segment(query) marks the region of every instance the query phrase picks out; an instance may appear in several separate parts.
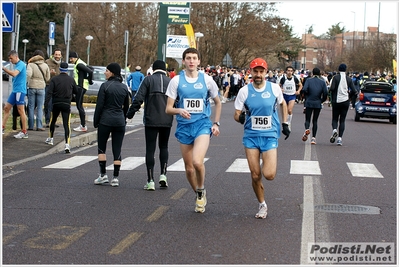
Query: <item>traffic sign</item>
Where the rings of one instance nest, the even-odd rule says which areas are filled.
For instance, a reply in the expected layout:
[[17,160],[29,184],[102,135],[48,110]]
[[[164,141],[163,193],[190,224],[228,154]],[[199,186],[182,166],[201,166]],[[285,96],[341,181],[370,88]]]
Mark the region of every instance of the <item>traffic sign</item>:
[[2,6],[2,31],[5,32],[14,32],[15,12],[16,12],[15,7],[15,3],[4,3],[3,1]]
[[49,22],[49,45],[54,45],[55,43],[55,22]]

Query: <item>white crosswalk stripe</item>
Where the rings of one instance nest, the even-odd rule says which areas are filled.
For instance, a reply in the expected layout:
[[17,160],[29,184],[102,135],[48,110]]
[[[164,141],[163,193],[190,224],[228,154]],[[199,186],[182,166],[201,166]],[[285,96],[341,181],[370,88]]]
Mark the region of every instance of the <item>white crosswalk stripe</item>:
[[[318,161],[295,160],[291,160],[290,167],[290,174],[309,175],[322,175],[321,169]],[[384,178],[382,174],[377,169],[374,164],[356,163],[346,162],[347,165],[353,177],[378,178]],[[45,166],[42,168],[55,169],[71,169],[79,167],[98,158],[97,156],[74,156],[72,157],[50,165]],[[121,171],[131,171],[145,164],[145,157],[126,157],[122,161]],[[250,173],[250,172],[246,158],[238,158],[227,168],[226,172],[233,173]],[[168,166],[168,171],[184,172],[185,171],[183,158]],[[106,168],[108,170],[113,170],[113,164],[109,164]],[[203,162],[207,162],[209,158],[205,158]],[[262,160],[260,162],[262,165]]]
[[59,162],[43,167],[44,168],[63,169],[72,169],[87,163],[98,158],[97,156],[75,156]]
[[[169,166],[168,166],[167,170],[170,171],[185,171],[184,163],[183,159],[179,159],[178,161],[173,164]],[[209,159],[207,158],[205,158],[204,161],[205,162]]]
[[347,162],[347,165],[350,170],[352,175],[356,177],[378,178],[384,178],[380,172],[377,169],[374,164],[356,163],[351,163]]
[[319,162],[317,161],[296,160],[295,160],[291,160],[290,174],[312,175],[321,175],[321,171],[320,169]]
[[[120,170],[132,170],[138,167],[143,164],[145,164],[145,157],[127,157],[122,160],[122,164]],[[111,165],[107,166],[106,169],[107,170],[113,170],[114,168],[112,163]]]

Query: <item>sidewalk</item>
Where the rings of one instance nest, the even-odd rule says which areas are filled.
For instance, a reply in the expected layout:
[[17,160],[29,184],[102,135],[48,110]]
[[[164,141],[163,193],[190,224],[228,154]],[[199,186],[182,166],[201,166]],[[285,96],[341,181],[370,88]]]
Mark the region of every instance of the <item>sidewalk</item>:
[[[60,126],[55,128],[54,137],[54,145],[49,145],[44,142],[49,135],[49,128],[45,128],[47,131],[28,131],[29,139],[17,139],[13,136],[18,133],[20,129],[3,134],[3,140],[2,144],[3,153],[2,157],[3,163],[3,168],[17,165],[46,156],[50,154],[59,153],[64,153],[65,142],[64,133],[64,129],[62,123],[56,123]],[[71,121],[70,126],[71,130],[70,141],[71,152],[80,147],[93,144],[97,141],[97,129],[93,127],[92,116],[88,114],[87,119],[88,132],[77,132],[72,130],[79,126],[80,122],[79,118],[76,118]],[[141,108],[140,113],[136,113],[132,121],[128,122],[127,126],[130,126],[128,130],[132,128],[132,126],[143,126],[142,121],[143,111]],[[9,118],[10,121],[13,118]]]

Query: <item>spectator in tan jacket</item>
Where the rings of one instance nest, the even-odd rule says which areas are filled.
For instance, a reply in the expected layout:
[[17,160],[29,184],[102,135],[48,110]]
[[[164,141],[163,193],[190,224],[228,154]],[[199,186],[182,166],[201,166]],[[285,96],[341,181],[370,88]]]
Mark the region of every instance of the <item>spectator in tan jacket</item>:
[[50,79],[50,71],[48,66],[44,60],[44,53],[40,50],[36,50],[33,55],[33,57],[28,60],[27,71],[28,95],[28,130],[33,130],[34,125],[34,121],[35,109],[37,109],[36,122],[36,129],[44,132],[43,123],[43,110],[45,94],[45,90],[46,84]]

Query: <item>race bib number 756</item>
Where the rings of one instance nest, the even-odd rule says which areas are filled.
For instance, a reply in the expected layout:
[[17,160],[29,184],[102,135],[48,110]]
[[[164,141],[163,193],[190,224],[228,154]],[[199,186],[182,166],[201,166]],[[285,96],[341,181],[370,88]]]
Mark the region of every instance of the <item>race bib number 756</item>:
[[272,125],[272,116],[251,116],[252,129],[255,130],[267,130],[271,129]]

